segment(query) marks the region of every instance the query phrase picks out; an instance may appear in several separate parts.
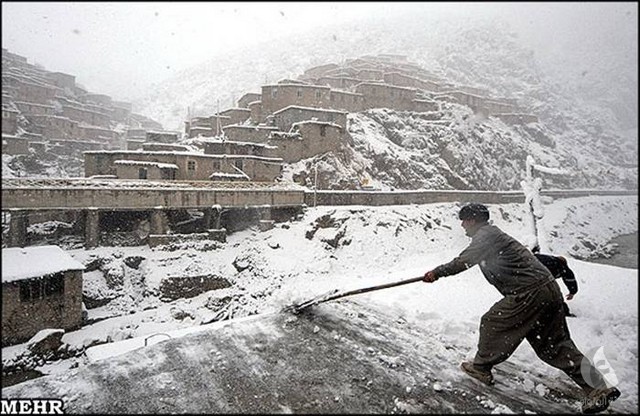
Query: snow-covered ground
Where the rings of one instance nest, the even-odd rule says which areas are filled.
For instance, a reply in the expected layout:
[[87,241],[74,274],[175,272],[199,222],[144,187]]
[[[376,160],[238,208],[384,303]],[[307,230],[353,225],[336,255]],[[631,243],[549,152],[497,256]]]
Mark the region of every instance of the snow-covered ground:
[[[83,264],[101,256],[109,266],[85,274],[85,292],[112,292],[113,300],[105,305],[89,310],[89,318],[113,316],[64,335],[62,340],[76,350],[105,341],[120,341],[88,348],[82,356],[45,364],[37,369],[45,373],[58,374],[91,361],[121,354],[144,345],[144,337],[164,332],[175,338],[197,328],[201,329],[221,324],[213,321],[279,311],[286,305],[313,297],[333,289],[347,290],[416,277],[457,255],[469,243],[457,217],[460,205],[451,203],[377,207],[358,206],[309,208],[304,216],[263,232],[251,229],[229,235],[225,244],[186,243],[171,250],[145,247],[101,247],[93,250],[75,249],[69,253]],[[619,197],[589,197],[543,201],[545,213],[543,224],[551,253],[566,256],[577,277],[580,292],[568,304],[577,317],[568,319],[572,337],[584,354],[601,347],[614,372],[623,395],[617,402],[621,409],[638,409],[638,270],[597,264],[581,260],[593,254],[610,254],[613,248],[606,244],[615,236],[638,232],[637,196]],[[458,275],[442,279],[432,285],[417,283],[355,296],[349,300],[396,315],[400,319],[418,324],[439,340],[466,348],[470,359],[475,353],[480,317],[501,295],[484,280],[479,268],[475,267]],[[228,280],[232,286],[165,303],[159,299],[158,288],[166,277],[213,275]],[[535,394],[545,395],[545,388],[527,379],[527,374],[536,374],[552,380],[566,378],[564,374],[540,361],[528,344],[523,343],[509,361],[523,370],[524,384]],[[493,222],[506,232],[523,242],[529,238],[523,204],[489,205]],[[26,351],[26,344],[2,349],[3,366],[8,365]],[[441,380],[459,378],[458,362],[446,362],[447,356],[443,355]],[[119,291],[108,286],[107,279],[123,279]],[[124,259],[142,257],[136,269],[127,266]],[[167,336],[155,336],[148,343],[162,342]]]

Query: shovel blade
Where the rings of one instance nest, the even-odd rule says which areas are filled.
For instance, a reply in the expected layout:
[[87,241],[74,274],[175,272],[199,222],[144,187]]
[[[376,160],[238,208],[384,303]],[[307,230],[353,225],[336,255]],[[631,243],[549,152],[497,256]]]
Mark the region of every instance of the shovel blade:
[[285,311],[290,312],[297,314],[303,310],[309,307],[323,302],[335,295],[340,290],[336,289],[327,292],[321,295],[315,297],[306,301],[305,301],[290,305],[284,308]]

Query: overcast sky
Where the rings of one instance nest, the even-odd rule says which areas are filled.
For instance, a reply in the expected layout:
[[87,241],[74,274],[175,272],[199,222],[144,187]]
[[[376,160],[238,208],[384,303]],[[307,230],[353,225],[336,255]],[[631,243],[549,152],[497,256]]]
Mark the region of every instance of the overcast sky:
[[[498,15],[510,20],[532,47],[555,53],[571,51],[578,42],[600,42],[604,40],[618,46],[623,38],[635,40],[635,56],[637,60],[637,3],[477,3],[305,2],[113,2],[109,3],[77,2],[10,2],[2,1],[2,47],[28,58],[29,62],[42,64],[47,70],[66,72],[77,76],[77,81],[91,91],[109,94],[118,99],[130,99],[154,83],[162,81],[178,71],[208,60],[231,49],[253,44],[282,35],[291,35],[323,26],[376,16],[391,17],[420,9],[427,9],[434,15],[450,17],[457,15]],[[122,91],[122,85],[129,85],[128,91]]]

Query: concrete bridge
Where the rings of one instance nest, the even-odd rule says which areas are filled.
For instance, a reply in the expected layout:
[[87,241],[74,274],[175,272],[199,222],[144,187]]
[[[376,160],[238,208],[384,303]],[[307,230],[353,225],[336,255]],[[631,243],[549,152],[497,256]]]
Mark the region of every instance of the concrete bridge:
[[[84,178],[54,179],[2,179],[2,212],[10,214],[10,229],[8,246],[25,246],[30,216],[37,212],[41,218],[47,212],[75,212],[74,222],[85,235],[85,244],[88,248],[97,246],[101,229],[101,218],[116,212],[134,212],[141,213],[150,226],[149,235],[158,237],[168,235],[169,227],[167,214],[180,210],[199,210],[204,216],[201,227],[205,231],[221,230],[221,216],[223,211],[238,211],[235,222],[248,215],[246,209],[252,209],[262,228],[273,224],[272,215],[282,209],[287,215],[306,206],[327,205],[397,205],[448,202],[478,202],[492,204],[525,202],[523,191],[418,190],[412,191],[358,191],[312,190],[293,184],[265,182],[160,181],[92,179]],[[600,195],[637,195],[637,190],[586,190],[554,190],[542,191],[543,195],[560,198]]]
[[206,231],[220,230],[220,218],[223,210],[252,208],[258,211],[259,221],[267,224],[272,223],[271,211],[286,208],[301,210],[304,205],[304,188],[291,184],[281,184],[269,182],[156,181],[126,180],[72,179],[2,179],[2,211],[10,213],[10,226],[8,246],[25,246],[29,220],[37,211],[42,219],[44,213],[73,213],[76,226],[85,233],[85,247],[97,247],[101,228],[101,217],[114,212],[139,212],[148,218],[150,236],[162,236],[167,234],[169,229],[167,216],[171,211],[196,209],[204,213],[202,228]]

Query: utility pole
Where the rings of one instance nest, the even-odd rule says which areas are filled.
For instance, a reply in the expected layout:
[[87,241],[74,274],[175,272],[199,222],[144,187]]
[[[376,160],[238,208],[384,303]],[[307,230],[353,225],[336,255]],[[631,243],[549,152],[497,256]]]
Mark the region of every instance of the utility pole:
[[318,163],[314,164],[314,209],[317,205],[317,186],[318,188],[317,181],[318,174],[317,171],[317,164]]
[[560,169],[550,168],[536,164],[532,156],[528,154],[525,164],[525,179],[520,182],[525,196],[525,204],[529,213],[530,230],[534,240],[530,242],[530,249],[535,252],[541,251],[548,252],[549,248],[542,231],[543,226],[542,221],[544,213],[540,197],[540,193],[542,186],[542,178],[533,178],[533,169],[545,173],[557,175],[566,175],[569,173]]

